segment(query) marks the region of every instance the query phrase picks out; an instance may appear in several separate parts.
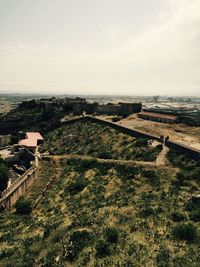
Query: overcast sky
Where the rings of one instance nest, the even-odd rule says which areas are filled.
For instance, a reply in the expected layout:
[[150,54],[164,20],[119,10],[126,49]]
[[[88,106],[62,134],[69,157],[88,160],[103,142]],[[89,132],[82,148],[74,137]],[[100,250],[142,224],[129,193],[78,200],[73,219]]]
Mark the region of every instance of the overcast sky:
[[167,95],[200,95],[200,0],[0,0],[0,92],[53,93],[84,94],[96,94]]

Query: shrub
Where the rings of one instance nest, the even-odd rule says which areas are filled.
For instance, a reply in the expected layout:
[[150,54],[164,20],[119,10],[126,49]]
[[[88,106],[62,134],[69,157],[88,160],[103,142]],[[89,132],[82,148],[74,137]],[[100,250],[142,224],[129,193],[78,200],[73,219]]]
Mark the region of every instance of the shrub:
[[121,120],[123,118],[116,116],[114,117],[112,117],[112,122],[117,122]]
[[169,266],[169,262],[170,256],[169,252],[166,248],[162,247],[156,256],[156,260],[157,264],[158,267],[165,267]]
[[200,208],[192,210],[189,217],[191,217],[189,218],[195,222],[199,222],[200,220]]
[[81,177],[75,181],[72,182],[66,189],[66,191],[70,193],[71,195],[75,195],[82,191],[87,185],[87,181],[85,180],[86,179]]
[[198,233],[196,228],[193,224],[189,223],[187,224],[183,224],[176,226],[173,228],[172,233],[173,237],[178,240],[184,240],[190,242],[192,242],[196,240]]
[[31,201],[24,198],[24,196],[20,196],[15,205],[16,211],[16,213],[25,215],[29,215],[32,211],[32,208]]
[[110,255],[110,250],[109,243],[105,242],[107,241],[101,240],[97,243],[96,248],[96,257],[101,258],[105,257]]
[[92,238],[92,237],[91,233],[86,230],[81,230],[83,231],[75,231],[71,234],[67,240],[68,246],[68,251],[66,257],[68,260],[72,261],[76,259],[81,251],[85,248],[84,247],[88,246]]
[[171,215],[171,219],[175,222],[180,222],[185,220],[186,218],[186,216],[182,213],[177,212],[173,212]]
[[149,207],[145,208],[140,211],[140,216],[143,217],[148,217],[153,215],[154,213],[154,212],[153,208]]
[[134,144],[135,144],[135,147],[143,147],[147,146],[148,142],[149,139],[147,138],[140,138],[136,139],[136,140]]
[[117,243],[119,236],[118,230],[114,228],[106,228],[105,231],[104,235],[105,235],[106,240],[111,243]]
[[200,198],[195,196],[194,196],[187,202],[186,207],[186,209],[189,211],[191,211],[199,208],[200,206]]

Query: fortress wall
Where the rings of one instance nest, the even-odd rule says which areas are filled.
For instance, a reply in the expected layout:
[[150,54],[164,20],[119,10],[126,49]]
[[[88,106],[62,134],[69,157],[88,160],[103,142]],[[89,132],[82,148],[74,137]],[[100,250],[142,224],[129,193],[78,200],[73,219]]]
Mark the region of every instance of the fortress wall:
[[16,202],[20,196],[24,195],[25,197],[28,188],[29,188],[37,177],[37,168],[34,164],[28,171],[21,176],[8,188],[4,191],[3,192],[0,200],[0,204],[4,206],[7,210],[11,210],[11,209]]
[[106,125],[115,129],[119,131],[129,135],[133,137],[143,137],[152,139],[156,140],[161,141],[161,138],[158,136],[152,135],[148,133],[134,129],[131,129],[127,128],[115,123],[103,120],[98,118],[92,117],[86,116],[88,117],[84,117],[89,121],[99,123],[105,125]]
[[170,147],[168,148],[172,148],[174,149],[181,154],[189,156],[191,158],[200,162],[200,150],[195,149],[191,147],[178,143],[170,140],[166,141],[166,146]]
[[[119,131],[134,137],[145,137],[162,142],[162,137],[152,135],[148,133],[134,129],[130,129],[122,126],[118,124],[100,119],[95,117],[87,116],[83,117],[82,117],[75,119],[69,120],[71,121],[64,122],[64,124],[71,124],[78,121],[88,121],[95,122],[100,124],[109,126]],[[186,155],[195,160],[196,160],[200,161],[200,150],[195,149],[191,147],[169,140],[165,143],[169,148],[173,148],[174,149],[178,152],[182,154]]]

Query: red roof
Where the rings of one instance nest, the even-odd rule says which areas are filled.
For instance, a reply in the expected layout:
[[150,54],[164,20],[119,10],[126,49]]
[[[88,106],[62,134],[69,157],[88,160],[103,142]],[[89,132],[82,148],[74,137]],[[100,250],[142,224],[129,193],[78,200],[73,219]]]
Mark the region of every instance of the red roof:
[[23,146],[30,147],[36,147],[37,145],[37,139],[22,139],[24,140],[20,140],[19,144]]
[[43,140],[43,138],[39,132],[26,132],[26,135],[28,139],[34,139],[39,140]]
[[39,140],[43,140],[43,138],[39,132],[27,132],[26,135],[27,138],[26,139],[20,140],[19,144],[23,146],[30,147],[36,147],[37,145],[37,141]]

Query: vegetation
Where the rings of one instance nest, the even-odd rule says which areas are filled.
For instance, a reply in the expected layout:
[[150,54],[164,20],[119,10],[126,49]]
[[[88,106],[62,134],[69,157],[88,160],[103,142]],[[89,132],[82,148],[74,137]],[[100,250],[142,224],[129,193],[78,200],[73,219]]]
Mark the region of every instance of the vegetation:
[[32,209],[31,201],[24,198],[24,196],[20,196],[15,205],[16,211],[16,213],[24,215],[29,215],[31,213]]
[[173,165],[178,167],[184,170],[190,171],[188,170],[193,170],[198,167],[199,167],[199,165],[197,161],[193,160],[190,158],[175,151],[176,150],[171,149],[168,154],[168,158],[169,160]]
[[176,178],[177,168],[169,167],[160,167],[121,163],[106,161],[102,162],[95,159],[72,158],[65,159],[42,161],[39,175],[28,195],[28,200],[34,200],[38,194],[42,192],[43,187],[53,174],[57,177],[55,183],[38,204],[37,208],[32,211],[31,216],[23,216],[17,213],[0,213],[0,256],[1,266],[108,266],[179,266],[198,265],[200,245],[198,241],[200,230],[199,222],[190,222],[190,212],[197,208],[198,197],[189,198],[195,184],[197,192],[199,188],[198,180],[191,180],[192,184],[181,186],[177,192],[173,182]]
[[121,120],[122,118],[123,117],[115,116],[113,118],[112,116],[112,120],[111,118],[112,122],[117,122]]
[[[16,205],[16,213],[0,213],[0,266],[6,267],[25,266],[57,267],[72,266],[82,267],[87,266],[95,267],[106,266],[163,266],[198,266],[200,246],[199,240],[200,234],[199,208],[200,204],[199,192],[200,188],[199,171],[198,163],[171,151],[168,156],[171,163],[164,166],[149,162],[156,159],[161,147],[152,148],[149,144],[148,139],[141,138],[137,139],[127,136],[107,127],[93,123],[83,123],[79,122],[69,126],[66,125],[48,134],[46,143],[42,146],[41,151],[49,151],[52,155],[41,161],[38,177],[27,194],[26,199],[20,198]],[[31,211],[31,205],[42,192],[47,183],[54,176],[54,184],[46,192],[35,208]],[[60,158],[54,154],[69,154]],[[137,161],[125,161],[130,158]]]
[[155,147],[151,147],[148,143],[148,138],[139,138],[137,139],[121,133],[107,126],[100,125],[95,123],[87,122],[78,122],[71,125],[67,125],[63,126],[56,130],[55,130],[48,134],[47,140],[41,148],[41,152],[49,151],[52,154],[62,155],[63,154],[70,154],[89,155],[93,157],[101,158],[106,159],[118,159],[135,160],[154,161],[161,150],[160,146]]
[[[45,106],[41,104],[42,105],[39,104],[29,108],[25,108],[19,107],[12,110],[4,116],[3,115],[0,119],[0,129],[3,133],[5,131],[11,133],[16,133],[17,130],[27,131],[39,131],[44,134],[45,133],[54,129],[60,126],[59,120],[69,112],[64,109],[61,109],[58,107],[45,108]],[[12,138],[11,142],[17,141],[16,140]]]
[[174,228],[172,232],[172,233],[174,237],[175,238],[179,240],[185,240],[189,242],[192,242],[196,240],[197,236],[197,231],[195,226],[189,223],[187,224],[182,224],[175,227]]
[[6,189],[7,187],[8,180],[8,176],[9,170],[4,160],[0,158],[0,191],[2,191]]

